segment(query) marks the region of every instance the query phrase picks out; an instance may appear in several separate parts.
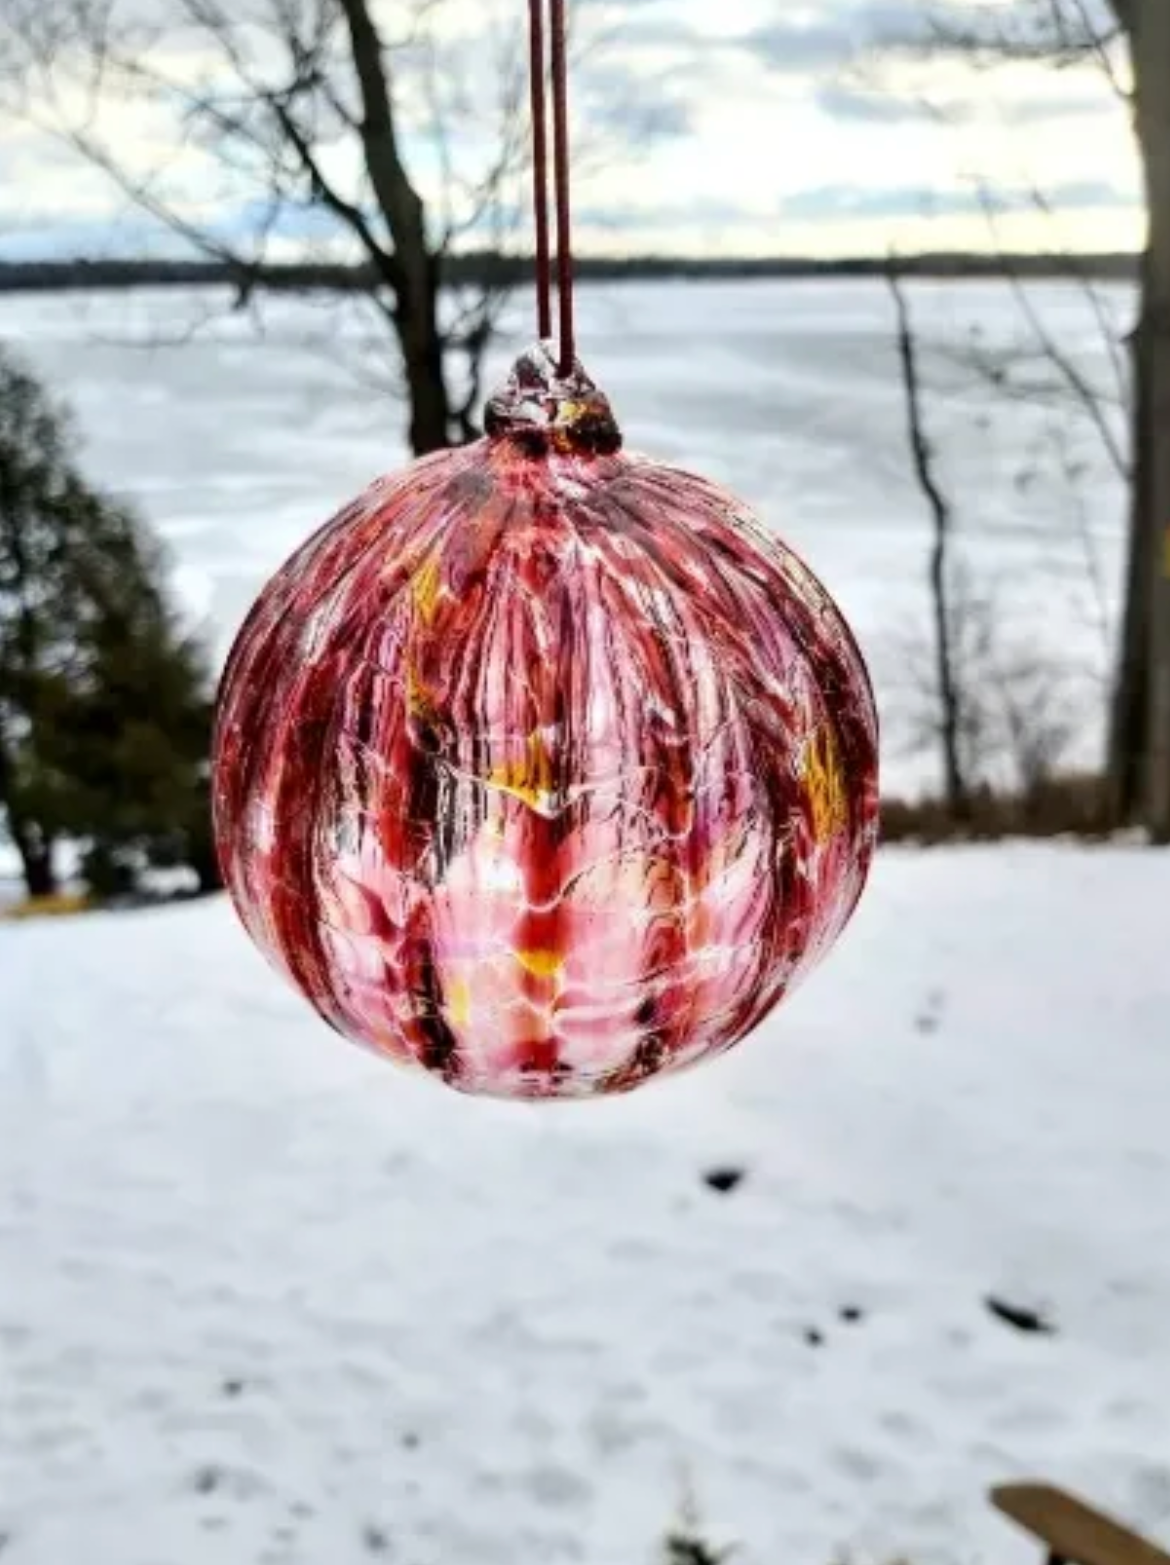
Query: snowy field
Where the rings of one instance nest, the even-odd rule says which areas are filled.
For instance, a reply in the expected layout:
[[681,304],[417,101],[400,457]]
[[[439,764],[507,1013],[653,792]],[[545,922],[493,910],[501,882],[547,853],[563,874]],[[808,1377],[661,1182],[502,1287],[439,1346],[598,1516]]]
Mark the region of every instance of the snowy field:
[[[582,288],[580,334],[584,362],[610,395],[630,446],[704,473],[743,495],[819,572],[852,618],[873,669],[884,722],[886,783],[895,791],[916,788],[934,769],[906,753],[909,666],[925,644],[928,516],[910,474],[891,305],[878,281],[628,284]],[[260,333],[248,315],[225,315],[221,293],[148,290],[133,294],[0,297],[0,339],[19,347],[77,411],[92,474],[143,509],[169,542],[181,591],[221,656],[262,581],[313,528],[374,477],[404,461],[402,406],[371,385],[385,379],[386,340],[350,310],[299,298],[267,305]],[[1003,283],[913,283],[909,292],[923,343],[929,429],[955,502],[957,523],[978,586],[995,593],[1008,640],[1047,654],[1074,673],[1073,701],[1085,708],[1080,758],[1097,758],[1108,628],[1118,585],[1123,496],[1099,438],[1075,404],[996,396],[961,358],[974,343],[985,362],[1030,346],[1020,315]],[[1049,283],[1029,290],[1036,309],[1089,381],[1115,399],[1117,388],[1098,322],[1079,289]],[[519,296],[485,377],[491,389],[527,337],[527,302]],[[1120,336],[1128,324],[1129,290],[1102,287],[1101,306]],[[1036,391],[1047,383],[1043,365],[1031,359],[1015,369]]]
[[[715,1539],[739,1542],[741,1565],[884,1565],[1035,1565],[1039,1551],[990,1512],[984,1487],[1018,1475],[1070,1482],[1170,1544],[1170,973],[1165,954],[1170,856],[1134,849],[1014,848],[883,853],[869,894],[835,958],[757,1037],[720,1063],[611,1104],[526,1108],[470,1102],[341,1044],[265,969],[221,900],[160,911],[0,927],[0,1553],[4,1565],[337,1565],[379,1558],[411,1565],[647,1565],[688,1487]],[[989,1312],[986,1296],[1042,1314],[1052,1333],[1021,1333]],[[702,1177],[719,1164],[745,1171],[739,1187],[721,1196]]]

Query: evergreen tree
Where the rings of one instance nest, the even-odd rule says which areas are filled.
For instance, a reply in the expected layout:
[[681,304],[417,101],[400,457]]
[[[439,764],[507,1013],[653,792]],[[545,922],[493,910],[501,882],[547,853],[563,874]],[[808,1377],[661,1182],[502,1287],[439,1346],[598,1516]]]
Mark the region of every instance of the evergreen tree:
[[59,510],[66,473],[67,420],[26,373],[6,359],[0,359],[0,798],[9,835],[20,856],[29,895],[46,895],[55,889],[53,846],[66,826],[68,785],[47,767],[38,751],[37,738],[53,721],[54,707],[63,690],[65,653],[60,632],[69,615],[62,558],[68,547]]
[[129,889],[145,862],[192,862],[204,885],[216,881],[206,811],[210,708],[207,671],[200,648],[183,632],[167,599],[161,551],[138,519],[88,486],[69,461],[70,424],[26,372],[0,353],[0,808],[23,864],[29,895],[43,895],[55,889],[53,847],[63,836],[89,843],[86,858],[97,892]]

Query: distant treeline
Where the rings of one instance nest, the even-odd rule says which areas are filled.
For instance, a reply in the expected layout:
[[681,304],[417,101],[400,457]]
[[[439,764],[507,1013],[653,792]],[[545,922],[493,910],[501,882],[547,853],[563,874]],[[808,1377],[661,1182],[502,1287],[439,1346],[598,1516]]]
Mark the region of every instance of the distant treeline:
[[[0,261],[0,291],[127,288],[141,286],[228,285],[245,295],[257,287],[292,291],[366,289],[375,282],[369,266],[316,263],[285,263],[252,269],[221,262],[114,259],[95,260]],[[577,276],[583,280],[816,278],[879,276],[888,263],[881,257],[826,259],[792,257],[700,258],[649,255],[624,258],[581,257],[574,263]],[[1053,256],[1032,254],[1006,255],[939,253],[900,259],[902,273],[934,278],[978,278],[1011,275],[1045,279],[1071,275],[1129,279],[1137,275],[1138,257],[1128,253]],[[526,281],[533,271],[531,258],[486,252],[448,256],[444,264],[444,277],[450,284],[508,284]]]

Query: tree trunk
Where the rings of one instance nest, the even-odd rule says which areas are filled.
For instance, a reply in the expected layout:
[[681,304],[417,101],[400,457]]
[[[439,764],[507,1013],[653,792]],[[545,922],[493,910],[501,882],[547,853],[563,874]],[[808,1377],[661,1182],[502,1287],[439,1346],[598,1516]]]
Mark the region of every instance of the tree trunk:
[[207,894],[223,890],[224,883],[212,834],[210,830],[196,832],[189,838],[186,860],[188,867],[195,873],[199,894]]
[[217,859],[213,856],[201,858],[191,866],[196,875],[199,895],[208,895],[224,890],[224,881]]
[[30,898],[50,896],[56,892],[57,886],[54,864],[54,846],[52,838],[45,835],[36,824],[25,819],[12,805],[13,767],[8,749],[0,734],[0,808],[4,813],[7,832],[20,857],[27,894]]
[[390,68],[367,0],[338,0],[348,28],[351,52],[362,104],[361,135],[364,159],[372,188],[393,243],[396,305],[395,321],[402,351],[411,410],[410,441],[416,456],[444,448],[451,443],[451,407],[444,374],[443,342],[438,322],[439,260],[430,247],[423,202],[414,188],[399,155]]
[[[1143,433],[1149,423],[1146,413],[1150,397],[1148,354],[1145,350],[1151,335],[1141,317],[1131,340],[1132,368],[1132,476],[1129,498],[1130,513],[1125,574],[1122,630],[1112,695],[1108,757],[1111,815],[1117,824],[1126,824],[1137,818],[1142,804],[1141,758],[1143,754],[1147,696],[1147,645],[1149,630],[1148,560],[1151,554],[1154,513],[1148,494],[1149,456],[1143,450]],[[1146,258],[1142,259],[1142,298],[1146,298]]]
[[410,406],[409,438],[413,454],[420,456],[452,444],[451,413],[444,371],[444,348],[438,325],[438,283],[436,262],[422,246],[399,290],[397,322],[403,356]]
[[1165,0],[1131,0],[1131,40],[1135,86],[1135,122],[1142,157],[1148,213],[1148,236],[1142,271],[1142,297],[1136,350],[1138,366],[1135,420],[1134,571],[1141,567],[1145,613],[1135,609],[1134,643],[1142,629],[1142,678],[1130,671],[1131,700],[1141,701],[1143,743],[1130,746],[1125,760],[1135,773],[1139,790],[1140,816],[1157,841],[1170,841],[1170,7]]
[[970,797],[964,773],[960,745],[961,697],[955,667],[950,599],[950,561],[951,509],[935,475],[933,451],[925,430],[917,350],[906,296],[897,262],[891,258],[886,275],[895,304],[898,347],[906,409],[908,438],[916,477],[932,515],[933,537],[929,574],[934,630],[934,646],[939,709],[939,729],[947,806],[952,819],[962,822],[970,816]]
[[9,832],[20,856],[27,894],[31,898],[42,898],[54,895],[58,889],[54,863],[53,840],[44,838],[37,829],[9,819]]

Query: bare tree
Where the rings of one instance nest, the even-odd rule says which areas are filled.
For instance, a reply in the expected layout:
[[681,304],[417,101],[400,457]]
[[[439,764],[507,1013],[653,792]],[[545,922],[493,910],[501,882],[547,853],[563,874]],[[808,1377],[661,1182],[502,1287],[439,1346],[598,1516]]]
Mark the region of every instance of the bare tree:
[[[1022,808],[1016,823],[1026,824],[1028,811],[1061,776],[1075,740],[1083,730],[1086,701],[1095,689],[1082,670],[1045,646],[1029,627],[1022,629],[1003,578],[976,572],[961,553],[948,560],[947,603],[955,745],[966,790],[966,817],[956,817],[948,802],[946,815],[964,825],[976,816],[981,797],[1013,798]],[[909,753],[935,751],[939,744],[942,703],[931,637],[912,630],[898,638]]]
[[[960,545],[955,504],[941,473],[936,443],[929,430],[931,399],[940,389],[927,382],[922,344],[914,327],[905,275],[897,258],[891,257],[886,274],[895,310],[896,336],[912,469],[932,520],[928,572],[931,629],[925,635],[916,630],[896,637],[908,707],[909,752],[926,751],[941,755],[946,813],[950,820],[965,826],[976,818],[981,796],[1009,791],[1023,808],[1022,821],[1054,782],[1076,736],[1083,731],[1086,702],[1098,699],[1100,673],[1043,644],[1029,615],[1023,623],[1004,580],[975,570]],[[1085,576],[1099,624],[1105,608],[1087,523],[1083,559],[1076,566]],[[1074,496],[1078,479],[1059,426],[1042,431]],[[984,355],[935,350],[936,359],[960,363],[976,386],[990,375]],[[1017,484],[1030,488],[1036,474],[1028,465],[1017,474]]]
[[942,753],[945,793],[949,812],[959,820],[969,812],[969,790],[964,772],[960,740],[962,717],[960,695],[954,664],[952,612],[949,597],[953,525],[952,510],[936,473],[933,449],[925,428],[925,415],[917,349],[905,286],[897,259],[891,256],[885,273],[896,311],[898,352],[905,402],[909,443],[915,476],[931,514],[932,530],[929,575],[933,631],[933,658],[938,709],[937,731]]
[[[937,28],[937,42],[984,65],[1035,60],[1064,69],[1087,63],[1100,69],[1130,109],[1142,170],[1148,219],[1146,244],[1141,263],[1138,323],[1133,338],[1132,485],[1123,624],[1111,711],[1109,760],[1116,812],[1121,819],[1139,818],[1158,840],[1170,840],[1170,554],[1164,541],[1170,508],[1170,297],[1170,7],[1165,0],[1012,0],[1001,6],[950,7]],[[965,20],[956,21],[957,9],[969,12]]]
[[[390,38],[376,20],[374,0],[157,0],[6,0],[0,19],[0,84],[4,105],[65,142],[133,204],[193,250],[224,265],[242,301],[264,286],[271,257],[281,243],[314,234],[337,255],[362,262],[364,284],[356,296],[394,347],[407,404],[410,446],[421,454],[473,436],[481,362],[505,294],[497,283],[471,288],[445,308],[441,293],[446,260],[458,244],[495,239],[516,204],[512,185],[524,160],[523,53],[511,33],[462,38],[448,24],[446,0],[416,0],[392,12],[403,31]],[[139,116],[163,141],[146,156],[138,135],[116,125],[116,116]],[[212,195],[189,176],[193,164],[215,181]],[[222,220],[223,211],[242,216],[236,225]]]

